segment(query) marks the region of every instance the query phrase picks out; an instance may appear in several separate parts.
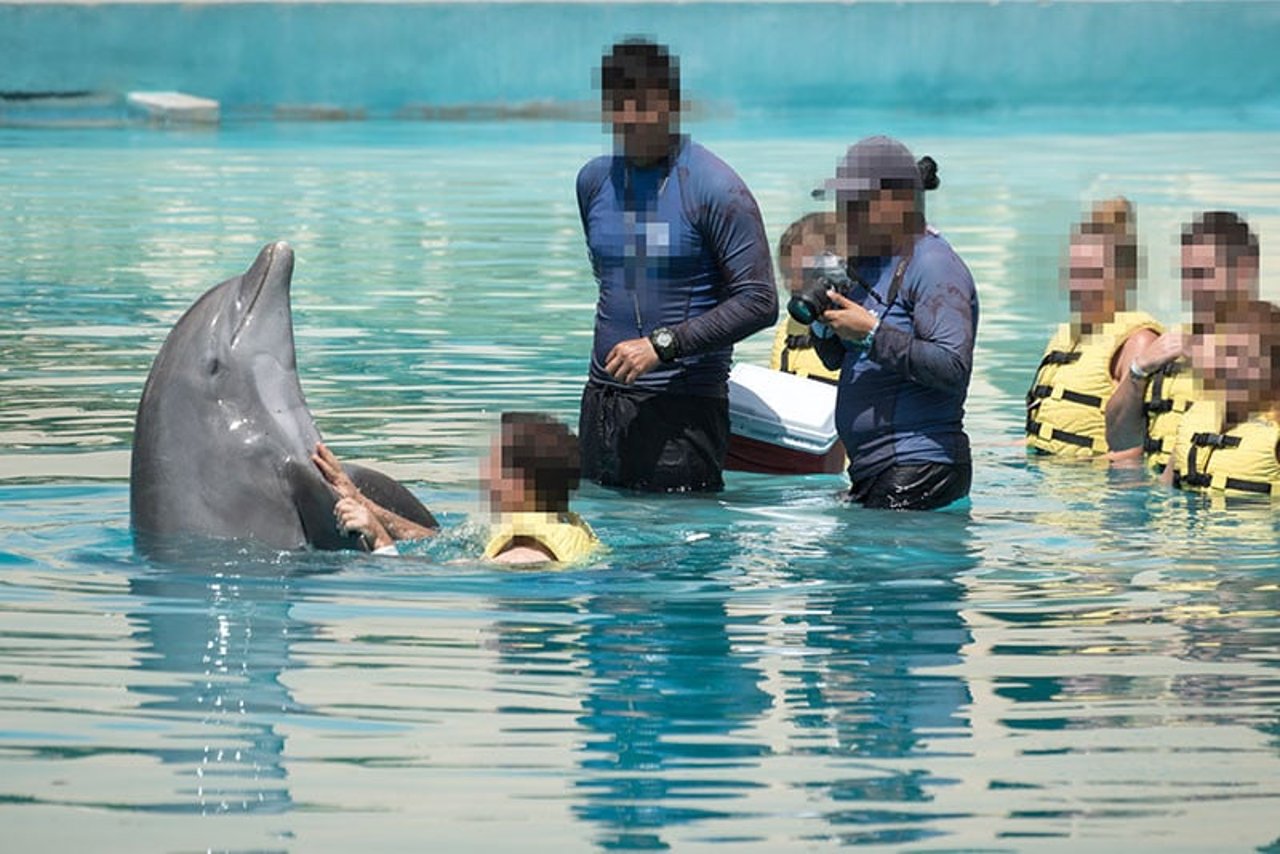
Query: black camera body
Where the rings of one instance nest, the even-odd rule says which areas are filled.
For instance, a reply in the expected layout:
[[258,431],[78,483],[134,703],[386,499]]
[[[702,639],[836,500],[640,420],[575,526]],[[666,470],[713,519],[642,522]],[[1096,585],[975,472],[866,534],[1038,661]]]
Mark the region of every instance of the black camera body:
[[790,298],[787,306],[788,314],[798,322],[807,325],[819,320],[824,312],[835,307],[827,293],[829,289],[847,297],[852,292],[854,284],[847,273],[843,259],[827,251],[817,259],[817,264],[803,268],[801,288]]

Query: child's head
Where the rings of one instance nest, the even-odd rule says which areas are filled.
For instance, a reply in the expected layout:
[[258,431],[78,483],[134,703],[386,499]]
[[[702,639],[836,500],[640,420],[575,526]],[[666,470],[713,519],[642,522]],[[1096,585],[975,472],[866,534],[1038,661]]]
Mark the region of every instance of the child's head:
[[580,456],[577,438],[567,426],[544,414],[532,412],[506,412],[501,417],[501,426],[489,464],[489,488],[491,507],[494,513],[534,511],[552,513],[568,511],[570,493],[578,486],[580,475]]
[[1216,307],[1213,328],[1210,333],[1195,336],[1192,341],[1192,359],[1207,388],[1224,400],[1237,417],[1242,414],[1270,409],[1280,402],[1280,391],[1277,386],[1280,375],[1280,309],[1268,302],[1255,300],[1241,303],[1221,303]]
[[795,291],[801,286],[804,268],[813,266],[819,256],[828,251],[837,251],[837,221],[834,213],[827,211],[816,211],[805,215],[791,224],[781,236],[778,247],[778,260],[784,285],[790,290]]

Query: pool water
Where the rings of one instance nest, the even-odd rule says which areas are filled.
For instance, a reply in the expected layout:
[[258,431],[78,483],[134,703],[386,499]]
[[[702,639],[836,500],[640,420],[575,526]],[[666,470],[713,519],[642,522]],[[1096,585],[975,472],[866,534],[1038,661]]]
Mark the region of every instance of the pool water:
[[[597,125],[374,122],[330,126],[232,122],[216,132],[0,129],[0,825],[24,848],[497,850],[696,849],[774,852],[854,845],[913,851],[1274,850],[1280,847],[1280,517],[1269,503],[1225,506],[1156,488],[1142,472],[1027,459],[1021,447],[1022,397],[1052,325],[1067,311],[1056,274],[1065,232],[1089,199],[1122,191],[1136,203],[1147,266],[1138,303],[1167,320],[1179,318],[1173,244],[1180,224],[1201,208],[1241,209],[1262,236],[1264,295],[1275,300],[1280,228],[1280,129],[1238,118],[919,116],[885,112],[718,118],[691,130],[736,168],[756,193],[772,240],[801,213],[847,143],[869,132],[895,132],[942,165],[930,216],[974,270],[983,309],[967,422],[976,455],[972,507],[951,513],[895,514],[842,507],[839,476],[780,478],[730,473],[719,496],[626,496],[586,486],[575,503],[609,547],[593,564],[559,572],[503,572],[476,561],[484,536],[476,467],[501,410],[541,408],[573,423],[587,364],[594,296],[572,188],[578,166],[607,145]],[[153,565],[133,552],[128,519],[128,459],[134,408],[152,358],[172,323],[202,290],[245,269],[261,245],[280,237],[297,250],[293,295],[300,378],[321,431],[339,454],[400,476],[444,519],[448,533],[397,561],[354,554],[275,554],[242,543],[195,551],[179,565]],[[739,345],[739,360],[767,361],[768,333]]]

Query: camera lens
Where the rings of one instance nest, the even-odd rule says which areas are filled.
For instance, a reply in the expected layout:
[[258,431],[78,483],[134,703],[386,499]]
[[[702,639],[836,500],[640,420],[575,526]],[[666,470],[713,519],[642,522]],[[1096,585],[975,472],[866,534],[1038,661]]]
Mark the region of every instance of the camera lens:
[[791,297],[787,305],[788,314],[798,322],[807,326],[817,320],[819,312],[815,306],[801,295]]

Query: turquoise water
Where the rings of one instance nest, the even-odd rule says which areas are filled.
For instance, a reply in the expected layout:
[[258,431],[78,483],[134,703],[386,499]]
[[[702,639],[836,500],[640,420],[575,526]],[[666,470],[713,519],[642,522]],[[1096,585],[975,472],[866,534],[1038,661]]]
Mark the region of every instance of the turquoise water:
[[[1027,460],[1020,447],[1021,397],[1052,323],[1066,311],[1056,274],[1063,235],[1088,198],[1123,190],[1136,202],[1147,261],[1140,304],[1168,320],[1179,317],[1171,242],[1180,223],[1206,206],[1242,209],[1263,236],[1264,295],[1278,299],[1280,186],[1275,125],[1238,116],[919,116],[853,113],[749,117],[695,125],[694,133],[738,169],[757,194],[772,239],[798,214],[845,144],[868,132],[892,131],[942,164],[930,216],[973,267],[984,309],[967,423],[975,446],[974,500],[968,513],[890,514],[838,506],[839,477],[775,478],[731,473],[720,496],[625,497],[586,487],[577,504],[610,548],[594,565],[560,573],[501,573],[475,561],[483,535],[475,464],[502,409],[538,407],[572,421],[587,362],[594,295],[572,192],[575,170],[606,143],[594,124],[231,124],[215,132],[0,130],[0,825],[24,848],[200,849],[675,850],[782,851],[856,845],[910,851],[1275,850],[1280,802],[1280,518],[1269,505],[1218,506],[1153,487],[1141,472]],[[130,546],[127,471],[133,410],[152,357],[173,321],[203,289],[244,269],[261,244],[278,237],[295,246],[294,309],[302,384],[321,430],[339,453],[399,475],[445,519],[450,533],[399,562],[352,554],[272,554],[236,546],[195,554],[182,566],[150,566]],[[767,334],[739,346],[740,360],[766,361]]]

